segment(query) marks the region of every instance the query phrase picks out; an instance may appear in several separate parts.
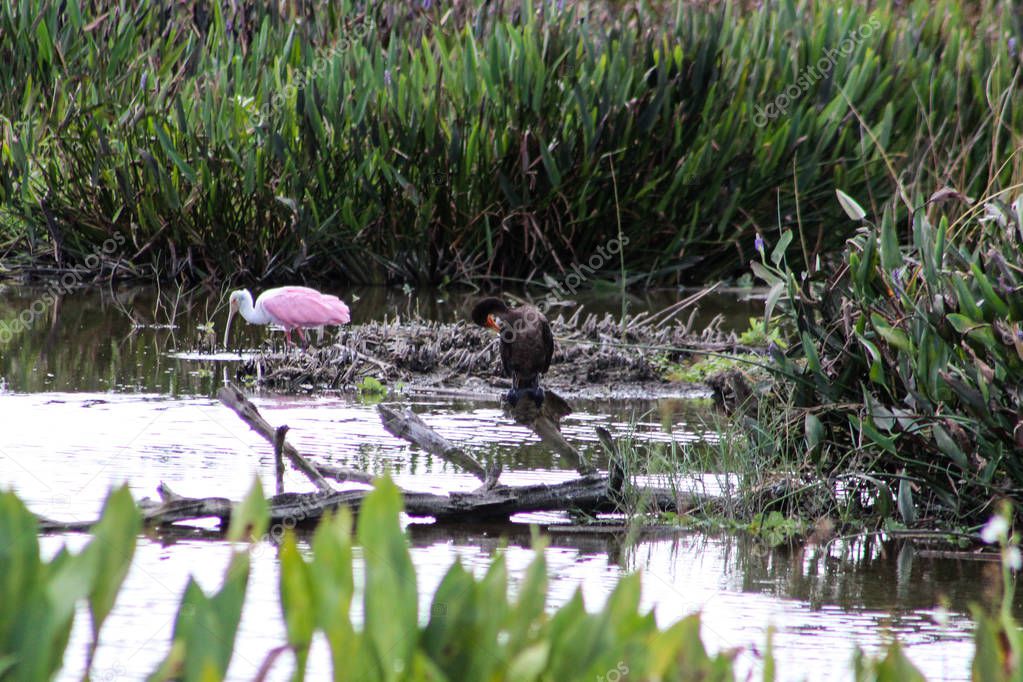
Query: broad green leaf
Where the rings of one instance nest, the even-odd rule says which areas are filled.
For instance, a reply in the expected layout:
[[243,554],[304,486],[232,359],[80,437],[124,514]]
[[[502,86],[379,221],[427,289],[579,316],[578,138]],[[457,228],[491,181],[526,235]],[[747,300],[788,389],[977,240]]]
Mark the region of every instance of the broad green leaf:
[[793,238],[792,230],[786,229],[781,234],[778,242],[773,249],[770,257],[772,262],[775,266],[779,266],[784,258],[787,249]]
[[778,282],[771,287],[765,302],[764,321],[764,334],[769,333],[769,323],[773,314],[774,309],[783,294],[785,293],[786,287],[783,282]]
[[901,646],[896,642],[891,642],[884,656],[876,665],[876,679],[880,682],[890,681],[907,682],[926,682],[924,676],[904,654]]
[[37,20],[36,33],[36,40],[41,60],[47,64],[52,63],[53,53],[53,46],[45,17],[41,17]]
[[3,606],[0,610],[0,647],[11,640],[12,632],[17,626],[26,601],[38,588],[41,578],[36,519],[13,492],[1,492],[0,497],[0,602]]
[[430,620],[422,634],[422,651],[451,679],[476,679],[470,677],[473,656],[479,646],[475,629],[476,621],[485,617],[485,606],[477,598],[476,583],[471,573],[456,559],[443,578],[434,596],[431,606]]
[[908,526],[912,526],[917,520],[916,510],[913,501],[912,487],[910,482],[904,476],[906,470],[902,470],[903,478],[900,477],[897,498],[897,506],[901,517],[904,523]]
[[1008,305],[998,295],[994,290],[988,278],[980,268],[978,264],[975,262],[971,264],[971,270],[974,280],[980,288],[983,298],[984,305],[992,311],[996,318],[1001,319],[1008,318],[1010,313]]
[[784,283],[781,277],[768,269],[763,265],[757,261],[751,261],[750,265],[754,275],[770,286],[774,287],[780,283]]
[[364,500],[358,516],[358,539],[363,548],[365,564],[365,635],[378,662],[385,680],[402,679],[409,669],[416,644],[418,631],[417,610],[418,597],[415,573],[398,517],[401,507],[401,497],[398,489],[388,477],[376,482],[375,488]]
[[913,353],[912,344],[908,335],[903,331],[890,325],[885,319],[876,313],[871,313],[871,323],[875,330],[888,344],[905,353]]
[[511,661],[508,667],[507,678],[508,682],[532,682],[538,679],[547,666],[550,653],[550,642],[542,640],[518,653]]
[[508,650],[514,653],[522,649],[526,644],[532,626],[544,619],[546,598],[548,585],[546,564],[543,541],[536,540],[533,547],[535,557],[526,570],[524,579],[521,583],[517,600],[507,614]]
[[880,253],[882,268],[890,275],[898,268],[904,264],[896,229],[895,218],[891,211],[886,209],[882,218],[880,238]]
[[939,423],[932,425],[932,432],[936,444],[939,450],[951,459],[964,471],[968,471],[968,462],[965,455],[948,433]]
[[141,529],[141,518],[129,489],[126,485],[110,493],[105,503],[100,521],[92,530],[93,539],[83,552],[95,566],[95,580],[89,595],[90,612],[92,617],[94,641],[98,641],[99,632],[112,607],[133,559],[137,536]]
[[816,415],[808,412],[804,419],[805,441],[809,452],[815,452],[822,443],[824,438],[824,428],[822,423]]
[[259,477],[254,475],[252,484],[245,498],[232,511],[227,537],[230,542],[257,542],[265,536],[269,522],[269,506],[265,498]]
[[285,621],[289,645],[296,656],[296,669],[293,679],[304,680],[309,651],[316,622],[316,613],[309,569],[298,550],[293,532],[286,532],[280,555],[280,603],[283,617]]

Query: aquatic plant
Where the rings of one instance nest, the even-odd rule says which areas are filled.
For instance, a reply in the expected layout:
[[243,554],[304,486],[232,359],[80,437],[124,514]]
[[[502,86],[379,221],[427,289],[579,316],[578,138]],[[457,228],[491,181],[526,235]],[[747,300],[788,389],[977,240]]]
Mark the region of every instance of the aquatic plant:
[[40,561],[36,519],[13,492],[0,492],[0,678],[19,680],[44,680],[53,678],[61,667],[78,601],[87,602],[92,624],[88,653],[89,665],[99,643],[99,635],[131,564],[142,519],[126,486],[110,493],[105,501],[101,520],[92,530],[92,539],[77,555],[62,549],[48,562]]
[[[581,680],[608,679],[667,680],[686,679],[735,680],[732,652],[708,654],[700,640],[700,617],[694,614],[661,631],[650,613],[640,613],[640,576],[622,577],[601,611],[586,612],[580,591],[556,611],[545,608],[548,588],[542,541],[513,598],[509,598],[507,569],[500,552],[479,579],[456,560],[433,595],[428,619],[419,619],[417,578],[400,521],[401,497],[393,483],[382,478],[360,508],[354,534],[352,514],[346,509],[320,523],[307,551],[300,551],[294,533],[288,532],[279,548],[280,566],[279,593],[288,642],[266,654],[265,673],[289,651],[295,655],[294,679],[304,679],[309,645],[319,632],[327,638],[335,680]],[[76,556],[62,549],[50,562],[40,561],[35,519],[12,492],[0,495],[0,673],[6,679],[43,680],[52,678],[60,667],[77,601],[87,600],[93,617],[93,652],[104,618],[110,612],[132,558],[141,517],[125,487],[110,493],[89,545]],[[221,587],[209,595],[190,579],[182,598],[167,656],[148,680],[224,680],[234,651],[241,612],[248,588],[252,547],[267,541],[268,507],[257,482],[233,513],[227,539],[235,543]],[[989,522],[985,537],[1002,547],[1005,590],[998,614],[975,609],[977,651],[973,664],[975,680],[1008,680],[1019,674],[1023,637],[1011,614],[1013,556],[1018,563],[1018,537],[1011,529],[1011,510],[1003,509]],[[855,679],[894,682],[924,679],[895,641],[877,658],[856,650],[852,664]],[[354,544],[361,545],[364,564],[361,619],[352,618],[355,597]],[[776,672],[769,639],[763,660],[764,680],[772,680]]]
[[776,430],[785,446],[806,453],[808,465],[820,476],[847,484],[853,504],[872,499],[868,506],[911,525],[924,516],[933,524],[977,523],[989,515],[992,502],[1004,496],[1019,501],[1023,472],[1018,455],[1023,446],[1023,394],[1019,380],[1023,367],[1023,196],[1008,203],[1006,191],[972,204],[959,192],[943,189],[901,223],[893,207],[885,208],[878,224],[866,220],[867,213],[848,194],[839,196],[859,228],[847,244],[838,267],[798,275],[783,254],[754,264],[755,273],[772,287],[767,314],[777,311],[787,323],[792,346],[788,351],[773,348],[773,372],[782,381],[781,424]]
[[388,391],[387,386],[378,379],[372,376],[365,376],[356,386],[357,393],[360,401],[365,404],[374,404],[383,400],[386,396]]
[[[893,193],[885,173],[898,174],[909,188],[953,183],[978,194],[992,172],[1005,180],[1015,167],[992,168],[991,158],[1010,158],[1023,122],[1013,41],[1022,37],[1011,3],[995,1],[970,9],[953,0],[871,8],[854,0],[768,2],[748,9],[732,3],[563,3],[552,1],[410,3],[406,0],[230,4],[16,0],[0,10],[0,240],[24,256],[120,274],[277,280],[308,276],[360,282],[530,276],[582,268],[614,237],[629,247],[601,264],[621,280],[702,280],[735,274],[755,252],[755,235],[772,242],[785,227],[800,224],[798,243],[809,260],[840,246],[847,235],[830,194],[836,184],[879,207]],[[124,242],[111,252],[96,248],[115,236]]]

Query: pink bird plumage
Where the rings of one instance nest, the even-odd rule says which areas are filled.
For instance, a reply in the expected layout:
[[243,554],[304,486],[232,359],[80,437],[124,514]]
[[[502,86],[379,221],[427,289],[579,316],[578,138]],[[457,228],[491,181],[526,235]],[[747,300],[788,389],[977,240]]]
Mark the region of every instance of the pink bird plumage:
[[251,294],[244,289],[231,292],[228,321],[224,336],[226,347],[232,318],[236,311],[251,324],[276,324],[284,329],[287,344],[291,342],[290,333],[296,329],[304,344],[305,340],[303,329],[350,323],[350,311],[347,305],[337,297],[307,287],[287,286],[265,290],[253,303]]

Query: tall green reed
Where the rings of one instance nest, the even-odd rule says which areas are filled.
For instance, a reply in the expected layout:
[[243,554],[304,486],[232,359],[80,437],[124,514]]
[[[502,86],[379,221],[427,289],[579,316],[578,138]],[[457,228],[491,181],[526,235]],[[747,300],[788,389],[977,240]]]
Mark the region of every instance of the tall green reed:
[[[75,263],[94,245],[118,231],[130,239],[121,261],[150,264],[162,276],[281,279],[299,276],[368,282],[476,277],[527,277],[568,267],[617,234],[618,218],[631,243],[623,265],[650,280],[700,280],[736,274],[753,254],[753,237],[799,224],[814,254],[835,249],[845,235],[830,193],[836,184],[880,206],[891,194],[889,167],[911,188],[954,184],[970,192],[1007,180],[1015,169],[992,167],[1019,144],[1018,64],[1008,38],[1021,35],[1007,3],[993,2],[970,14],[953,1],[891,9],[841,0],[824,4],[787,2],[747,11],[729,3],[715,7],[637,2],[613,12],[601,5],[547,1],[420,3],[305,2],[287,8],[240,2],[232,14],[218,5],[21,0],[0,12],[4,59],[0,64],[1,212],[21,225],[21,249]],[[773,118],[761,113],[788,100]]]

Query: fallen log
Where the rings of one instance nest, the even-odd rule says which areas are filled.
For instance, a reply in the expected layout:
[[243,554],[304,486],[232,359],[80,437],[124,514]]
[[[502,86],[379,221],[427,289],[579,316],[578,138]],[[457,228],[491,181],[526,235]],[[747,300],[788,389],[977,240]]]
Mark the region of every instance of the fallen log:
[[[453,492],[448,495],[403,490],[406,515],[414,517],[430,517],[439,522],[451,523],[508,522],[513,515],[532,512],[566,511],[591,516],[601,513],[626,512],[684,511],[709,502],[693,493],[682,495],[668,489],[642,488],[642,509],[623,509],[619,496],[608,491],[608,477],[592,475],[555,484],[537,484],[522,486],[500,486],[468,492]],[[280,494],[269,497],[271,536],[283,532],[275,529],[314,526],[325,514],[346,505],[356,513],[370,490],[359,490]],[[191,498],[178,495],[162,482],[158,489],[162,501],[158,502],[145,498],[139,502],[146,526],[160,526],[211,518],[218,519],[225,531],[236,503],[221,497]],[[44,532],[88,531],[94,522],[63,522],[39,518],[39,529]]]
[[490,472],[470,454],[452,444],[431,428],[417,415],[409,409],[399,412],[385,405],[379,405],[377,409],[385,429],[394,436],[408,441],[434,455],[464,469],[481,480],[488,489],[495,485],[500,473],[500,465]]
[[[470,453],[450,443],[409,410],[401,412],[382,405],[377,408],[387,431],[475,475],[484,485],[473,491],[440,494],[403,490],[406,514],[415,517],[430,517],[439,522],[455,523],[506,522],[518,513],[564,511],[592,516],[606,512],[636,513],[666,511],[683,512],[696,507],[715,504],[716,498],[694,492],[684,492],[656,487],[631,485],[616,445],[607,430],[598,429],[598,436],[611,457],[610,475],[597,474],[580,453],[576,462],[582,476],[562,483],[515,486],[498,485],[499,467],[487,469]],[[371,483],[374,477],[358,470],[312,464],[285,440],[286,427],[272,427],[238,388],[230,385],[219,392],[220,399],[273,446],[276,455],[286,457],[318,487],[312,493],[280,493],[269,498],[271,535],[281,529],[314,525],[323,515],[344,505],[356,512],[369,491],[365,489],[337,490],[324,480],[323,474],[335,469],[341,481]],[[158,486],[159,502],[145,498],[138,503],[146,526],[167,526],[200,519],[216,518],[225,530],[237,503],[222,497],[194,498],[180,496],[163,483]],[[39,517],[39,527],[42,532],[87,531],[95,522],[62,522]],[[532,414],[533,423],[543,419],[560,439],[555,415],[548,410]],[[515,418],[528,418],[521,409]]]

